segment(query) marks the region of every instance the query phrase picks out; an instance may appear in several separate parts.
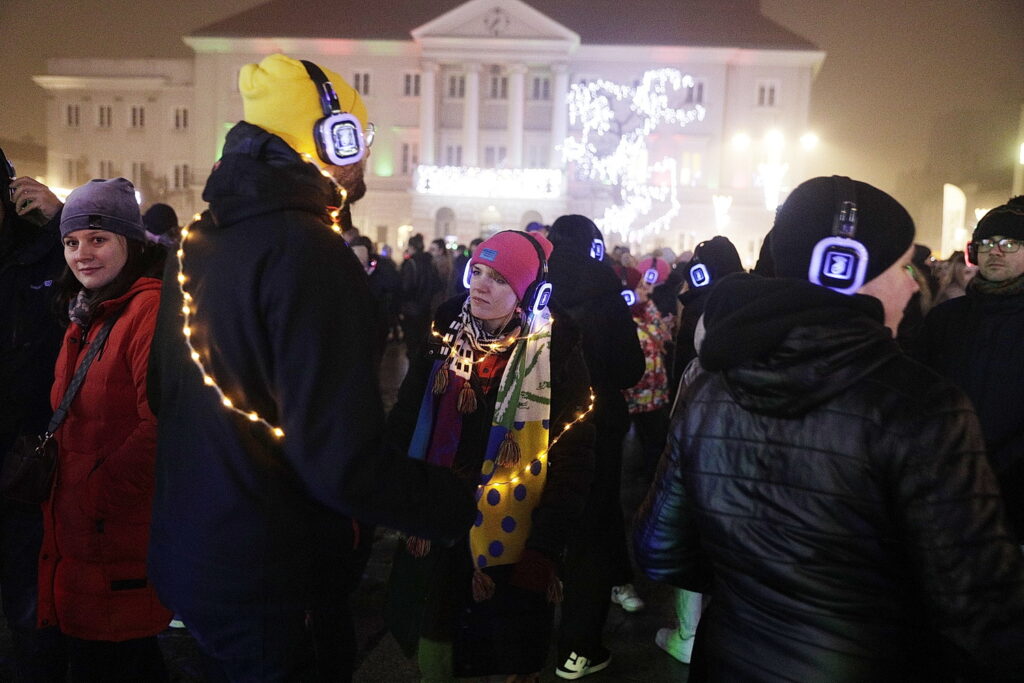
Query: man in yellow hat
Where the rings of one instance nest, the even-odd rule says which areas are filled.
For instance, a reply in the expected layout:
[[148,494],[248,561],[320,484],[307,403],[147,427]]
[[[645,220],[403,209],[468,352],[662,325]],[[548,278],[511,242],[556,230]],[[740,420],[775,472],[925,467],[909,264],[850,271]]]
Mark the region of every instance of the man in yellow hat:
[[384,524],[416,536],[449,541],[463,535],[476,514],[472,495],[450,472],[379,449],[383,413],[372,358],[376,313],[360,262],[332,228],[331,213],[365,193],[363,170],[373,132],[360,96],[339,75],[317,64],[277,54],[243,67],[238,78],[246,118],[232,129],[203,193],[210,210],[185,231],[177,268],[168,267],[151,363],[149,397],[159,421],[157,474],[149,559],[151,577],[164,604],[175,611],[219,669],[214,675],[232,680],[349,680],[356,649],[347,598],[361,574],[373,532],[354,521]]

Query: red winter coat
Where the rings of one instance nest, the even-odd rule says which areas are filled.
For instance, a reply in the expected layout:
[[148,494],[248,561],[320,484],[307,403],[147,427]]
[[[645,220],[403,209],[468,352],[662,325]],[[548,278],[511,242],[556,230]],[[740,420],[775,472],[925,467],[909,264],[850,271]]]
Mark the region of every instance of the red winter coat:
[[[166,628],[172,614],[160,604],[147,578],[146,563],[154,482],[156,420],[146,400],[146,376],[148,359],[160,297],[160,281],[141,277],[124,296],[100,304],[86,337],[93,340],[112,311],[124,307],[103,348],[93,362],[56,436],[59,444],[59,464],[51,499],[44,504],[44,535],[39,564],[38,622],[41,627],[57,625],[63,633],[80,639],[118,641],[152,636]],[[58,406],[87,348],[81,341],[81,329],[73,322],[66,332],[56,367],[51,403]]]

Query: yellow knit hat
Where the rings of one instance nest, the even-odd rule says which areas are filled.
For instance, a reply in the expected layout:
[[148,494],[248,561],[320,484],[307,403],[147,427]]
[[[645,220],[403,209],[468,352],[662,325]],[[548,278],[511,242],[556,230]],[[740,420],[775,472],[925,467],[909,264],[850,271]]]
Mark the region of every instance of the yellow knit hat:
[[[318,158],[313,136],[314,123],[324,116],[316,86],[301,62],[281,54],[273,54],[265,58],[258,64],[246,64],[239,72],[239,89],[243,98],[244,120],[279,136],[298,152],[311,155],[314,159]],[[337,73],[318,65],[329,79],[337,93],[342,110],[355,116],[365,129],[367,122],[367,111],[359,94]]]

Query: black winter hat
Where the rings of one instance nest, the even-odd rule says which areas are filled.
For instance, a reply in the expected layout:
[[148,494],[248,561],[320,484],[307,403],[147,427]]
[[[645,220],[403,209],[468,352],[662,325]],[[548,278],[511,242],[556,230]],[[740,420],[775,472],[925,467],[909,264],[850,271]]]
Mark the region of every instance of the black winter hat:
[[973,241],[999,236],[1015,239],[1024,239],[1024,194],[1011,199],[1005,204],[995,208],[986,213],[977,224],[972,236]]
[[[778,210],[770,236],[770,248],[775,276],[796,278],[807,280],[814,248],[819,241],[832,236],[835,219],[841,203],[848,198],[840,196],[842,177],[815,177],[797,186]],[[904,207],[890,195],[864,182],[852,180],[853,190],[857,211],[857,224],[855,238],[866,248],[869,257],[864,281],[869,282],[886,270],[903,256],[913,243],[915,231],[913,220]]]
[[595,224],[590,218],[580,215],[563,215],[556,219],[549,229],[548,236],[549,241],[558,249],[565,249],[573,253],[589,255],[594,240],[600,234]]
[[694,250],[693,257],[685,269],[686,278],[691,289],[697,286],[693,281],[692,266],[698,263],[704,264],[713,282],[731,273],[743,271],[741,259],[735,247],[727,237],[719,235],[709,240],[699,243]]
[[155,235],[161,235],[170,232],[173,234],[179,227],[178,218],[173,208],[166,204],[158,203],[153,205],[143,214],[142,219],[147,231]]

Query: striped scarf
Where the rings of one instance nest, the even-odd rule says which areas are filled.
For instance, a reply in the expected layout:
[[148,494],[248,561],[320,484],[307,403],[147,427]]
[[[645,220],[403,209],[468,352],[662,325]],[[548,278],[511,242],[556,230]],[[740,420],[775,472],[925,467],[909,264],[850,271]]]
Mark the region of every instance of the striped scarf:
[[443,336],[442,357],[434,364],[421,405],[409,453],[411,457],[450,467],[453,461],[461,432],[461,414],[472,412],[461,397],[472,390],[474,376],[486,356],[512,348],[500,382],[477,490],[478,516],[470,532],[470,547],[477,569],[518,562],[530,532],[532,512],[539,503],[547,474],[547,451],[549,440],[551,391],[550,362],[551,316],[546,308],[532,318],[525,336],[518,336],[520,330],[497,337],[484,333],[478,321],[471,315],[468,298],[462,311]]

